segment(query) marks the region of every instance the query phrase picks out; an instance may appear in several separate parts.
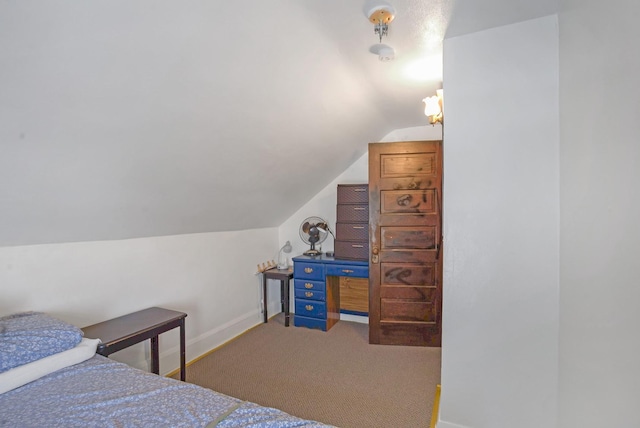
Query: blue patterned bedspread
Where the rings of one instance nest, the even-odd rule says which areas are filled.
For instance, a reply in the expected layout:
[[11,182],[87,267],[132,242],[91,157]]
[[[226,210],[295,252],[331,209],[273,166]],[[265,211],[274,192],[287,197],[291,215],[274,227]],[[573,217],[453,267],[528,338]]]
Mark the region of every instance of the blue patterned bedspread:
[[319,423],[300,419],[276,409],[264,407],[221,394],[198,386],[144,372],[97,355],[87,361],[55,372],[14,390],[0,395],[0,427],[212,427],[236,428],[245,427],[327,427]]

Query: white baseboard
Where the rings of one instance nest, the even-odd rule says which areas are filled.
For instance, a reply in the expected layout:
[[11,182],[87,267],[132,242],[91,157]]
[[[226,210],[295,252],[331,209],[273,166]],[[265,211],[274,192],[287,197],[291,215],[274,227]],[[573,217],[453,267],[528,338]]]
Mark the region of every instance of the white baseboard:
[[346,321],[350,321],[359,323],[368,324],[369,320],[368,316],[364,316],[348,314],[341,313],[340,316],[340,320]]
[[[205,354],[263,322],[263,313],[259,310],[255,310],[227,322],[207,332],[186,341],[186,357],[187,363]],[[160,348],[160,374],[165,375],[179,368],[179,354],[180,350],[179,344],[170,348],[164,350]],[[150,362],[144,360],[132,365],[139,368],[148,367]]]
[[439,420],[436,425],[436,428],[472,428],[466,426],[455,424],[448,422],[444,422],[446,421]]

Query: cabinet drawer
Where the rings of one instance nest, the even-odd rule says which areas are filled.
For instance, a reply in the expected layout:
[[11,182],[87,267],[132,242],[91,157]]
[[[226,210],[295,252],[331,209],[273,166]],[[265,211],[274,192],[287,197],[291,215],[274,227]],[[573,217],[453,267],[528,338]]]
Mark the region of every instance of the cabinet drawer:
[[318,329],[325,331],[327,330],[327,324],[326,320],[314,318],[305,317],[294,314],[294,325],[297,327],[304,327]]
[[336,265],[327,266],[327,276],[351,277],[364,278],[368,278],[368,266]]
[[352,223],[357,222],[368,223],[369,217],[368,204],[348,204],[342,205],[338,204],[337,207],[337,222],[346,223]]
[[296,316],[301,316],[315,318],[326,319],[326,304],[323,302],[311,300],[296,299],[295,306],[295,312]]
[[336,240],[334,243],[335,258],[351,260],[359,260],[368,261],[369,254],[368,241],[364,242],[360,242],[346,241]]
[[336,239],[344,241],[368,241],[369,237],[368,228],[368,223],[336,223]]
[[356,204],[361,203],[368,204],[368,184],[353,184],[349,185],[337,185],[337,204]]
[[322,281],[307,280],[303,279],[298,279],[294,278],[294,286],[295,290],[303,290],[325,292],[325,284],[324,280]]
[[320,280],[324,279],[324,274],[323,265],[316,263],[294,262],[294,278],[301,279]]
[[321,301],[325,301],[325,293],[321,291],[304,289],[300,288],[295,288],[295,298],[298,299],[316,300]]

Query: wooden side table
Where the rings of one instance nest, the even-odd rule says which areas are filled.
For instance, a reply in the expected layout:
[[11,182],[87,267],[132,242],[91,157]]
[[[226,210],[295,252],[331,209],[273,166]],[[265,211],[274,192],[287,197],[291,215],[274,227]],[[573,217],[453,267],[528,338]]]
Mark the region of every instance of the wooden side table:
[[289,327],[290,317],[289,301],[290,287],[290,281],[293,277],[293,271],[276,269],[273,269],[263,272],[263,288],[264,310],[264,323],[268,323],[267,302],[267,285],[268,279],[279,280],[281,285],[281,301],[282,309],[285,314],[285,327]]
[[99,338],[102,343],[98,345],[96,353],[107,357],[111,354],[148,339],[151,339],[151,371],[159,375],[159,356],[158,335],[176,327],[180,327],[180,379],[184,382],[186,373],[185,366],[185,323],[186,313],[155,307],[153,307],[82,328],[86,338]]

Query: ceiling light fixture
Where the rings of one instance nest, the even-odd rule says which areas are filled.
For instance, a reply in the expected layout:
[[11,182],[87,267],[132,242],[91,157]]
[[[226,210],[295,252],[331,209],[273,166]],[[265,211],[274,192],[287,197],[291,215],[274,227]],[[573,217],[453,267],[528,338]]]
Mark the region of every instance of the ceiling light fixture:
[[388,24],[395,18],[395,9],[389,4],[385,2],[381,2],[369,7],[366,14],[370,22],[374,24],[374,33],[379,36],[380,43],[382,43],[382,38],[388,34]]
[[380,61],[385,62],[393,60],[395,57],[395,50],[391,47],[387,45],[383,44],[377,44],[370,47],[370,52],[377,55]]

